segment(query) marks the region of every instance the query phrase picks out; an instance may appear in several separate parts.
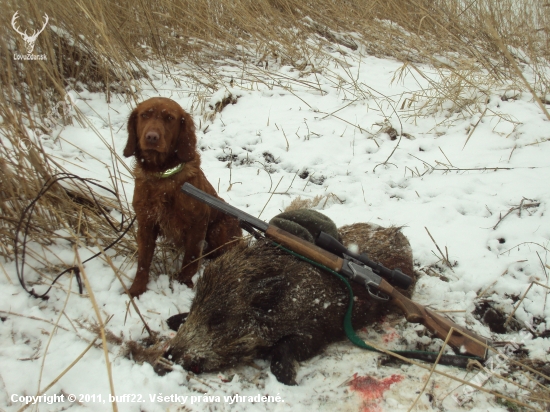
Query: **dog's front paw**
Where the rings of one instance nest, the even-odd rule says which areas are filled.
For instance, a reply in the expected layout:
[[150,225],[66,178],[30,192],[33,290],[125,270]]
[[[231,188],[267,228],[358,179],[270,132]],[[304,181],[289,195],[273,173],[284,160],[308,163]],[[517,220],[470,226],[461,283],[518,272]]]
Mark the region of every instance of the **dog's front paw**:
[[192,278],[197,272],[199,268],[198,261],[188,265],[184,265],[182,269],[174,278],[179,282],[184,284],[190,288],[193,288],[193,283]]
[[142,284],[134,282],[130,288],[129,290],[129,294],[133,297],[138,297],[142,294],[147,290],[146,284]]

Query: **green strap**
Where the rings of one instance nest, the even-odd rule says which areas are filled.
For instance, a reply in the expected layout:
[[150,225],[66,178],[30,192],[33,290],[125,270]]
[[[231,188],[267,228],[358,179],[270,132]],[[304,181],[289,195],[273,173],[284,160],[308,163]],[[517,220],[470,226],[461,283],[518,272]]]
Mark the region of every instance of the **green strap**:
[[[319,263],[288,249],[277,243],[273,242],[280,249],[304,261],[330,273],[338,277],[344,283],[348,290],[349,294],[349,304],[344,319],[344,330],[348,339],[357,346],[367,350],[380,353],[384,353],[367,344],[355,333],[351,321],[353,306],[353,292],[348,280],[337,272]],[[460,355],[441,355],[439,364],[446,364],[466,368],[470,360],[484,361],[480,358]],[[440,354],[437,352],[415,351],[392,351],[392,352],[405,357],[419,359],[429,361],[435,361]]]

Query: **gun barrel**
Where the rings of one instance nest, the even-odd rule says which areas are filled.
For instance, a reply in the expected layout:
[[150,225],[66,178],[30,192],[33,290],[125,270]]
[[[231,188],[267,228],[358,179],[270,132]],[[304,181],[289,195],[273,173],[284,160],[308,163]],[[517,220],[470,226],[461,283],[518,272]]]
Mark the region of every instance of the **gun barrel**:
[[221,200],[198,189],[189,183],[185,183],[181,188],[182,192],[192,197],[205,203],[213,208],[236,218],[241,222],[245,222],[257,229],[265,233],[269,227],[268,223],[265,222]]

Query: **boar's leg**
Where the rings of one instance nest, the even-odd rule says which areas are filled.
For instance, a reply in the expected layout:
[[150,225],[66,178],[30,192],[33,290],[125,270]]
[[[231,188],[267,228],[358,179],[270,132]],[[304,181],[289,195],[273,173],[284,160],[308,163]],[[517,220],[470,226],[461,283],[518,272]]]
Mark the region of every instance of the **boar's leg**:
[[296,371],[297,361],[295,357],[294,349],[299,338],[295,336],[290,336],[282,339],[275,344],[272,350],[272,355],[270,369],[278,381],[286,385],[297,385],[295,380],[296,376]]
[[319,351],[322,344],[316,343],[309,337],[307,338],[303,336],[294,335],[284,337],[275,344],[271,352],[271,362],[270,369],[278,381],[286,385],[297,385],[296,380],[296,368],[298,362],[309,358]]

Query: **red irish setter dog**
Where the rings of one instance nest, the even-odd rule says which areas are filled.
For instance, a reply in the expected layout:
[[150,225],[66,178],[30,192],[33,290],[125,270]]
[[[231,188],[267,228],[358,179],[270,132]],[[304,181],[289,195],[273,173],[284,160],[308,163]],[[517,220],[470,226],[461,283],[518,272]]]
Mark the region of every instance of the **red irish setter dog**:
[[192,287],[191,277],[197,272],[200,262],[199,258],[206,252],[218,249],[210,257],[218,256],[233,246],[235,238],[243,235],[236,219],[217,211],[181,192],[182,185],[187,182],[211,195],[218,196],[200,168],[200,156],[196,149],[195,127],[192,118],[173,100],[159,97],[149,99],[139,104],[131,114],[128,121],[128,140],[123,152],[125,157],[135,156],[135,186],[133,203],[138,225],[138,269],[130,291],[131,296],[138,296],[146,291],[156,240],[160,234],[185,251],[182,268],[176,279]]

